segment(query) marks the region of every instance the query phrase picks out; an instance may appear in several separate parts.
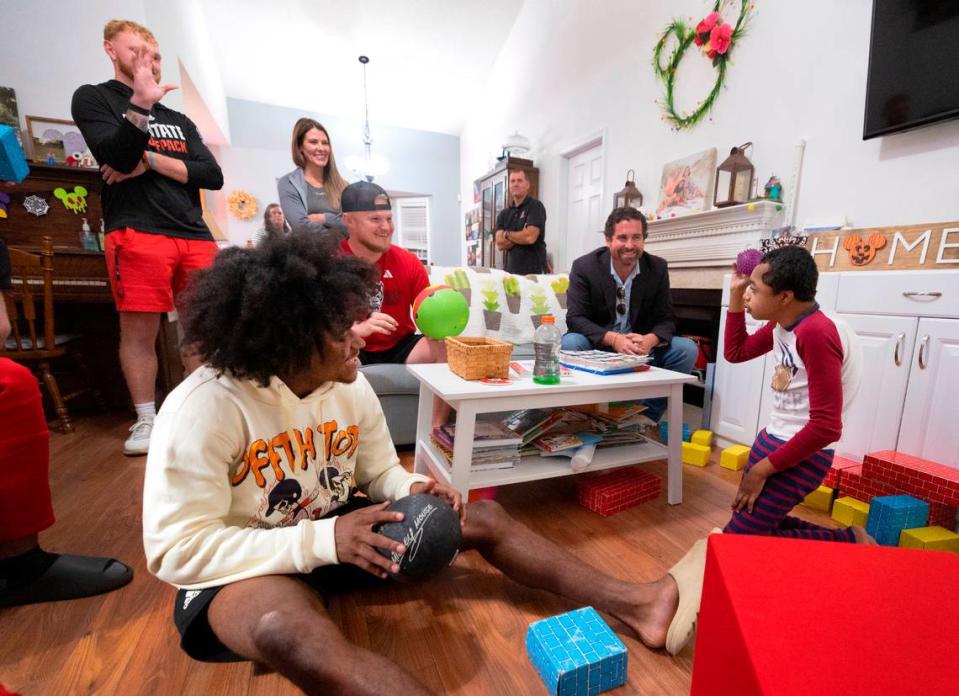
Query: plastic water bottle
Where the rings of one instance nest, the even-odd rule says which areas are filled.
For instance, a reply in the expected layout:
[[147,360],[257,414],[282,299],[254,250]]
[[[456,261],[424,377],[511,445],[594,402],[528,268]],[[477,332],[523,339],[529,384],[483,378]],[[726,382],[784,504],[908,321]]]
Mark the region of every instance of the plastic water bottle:
[[533,375],[533,381],[538,384],[558,384],[560,380],[559,352],[561,343],[561,334],[555,323],[555,318],[551,315],[542,315],[541,324],[536,330],[534,337],[534,343],[535,359]]

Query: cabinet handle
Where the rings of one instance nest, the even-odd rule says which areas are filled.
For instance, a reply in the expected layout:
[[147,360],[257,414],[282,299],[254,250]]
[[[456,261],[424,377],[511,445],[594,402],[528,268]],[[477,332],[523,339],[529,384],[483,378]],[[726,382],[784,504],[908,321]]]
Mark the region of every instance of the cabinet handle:
[[898,335],[894,355],[894,362],[897,367],[902,365],[902,350],[904,346],[905,338],[906,334],[903,332]]
[[926,369],[927,365],[925,358],[925,352],[928,345],[929,339],[929,334],[924,335],[921,341],[920,348],[918,356],[918,364],[921,369]]
[[932,297],[937,298],[941,297],[943,293],[940,291],[913,291],[911,292],[904,292],[901,294],[905,297]]

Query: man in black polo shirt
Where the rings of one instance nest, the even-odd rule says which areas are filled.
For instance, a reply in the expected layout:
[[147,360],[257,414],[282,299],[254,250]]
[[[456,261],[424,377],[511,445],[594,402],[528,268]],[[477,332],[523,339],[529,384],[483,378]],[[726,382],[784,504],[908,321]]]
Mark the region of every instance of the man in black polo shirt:
[[546,212],[542,202],[529,196],[530,183],[525,170],[511,170],[509,176],[509,191],[512,203],[498,215],[496,223],[496,240],[497,248],[506,253],[506,272],[519,275],[548,273],[545,239]]

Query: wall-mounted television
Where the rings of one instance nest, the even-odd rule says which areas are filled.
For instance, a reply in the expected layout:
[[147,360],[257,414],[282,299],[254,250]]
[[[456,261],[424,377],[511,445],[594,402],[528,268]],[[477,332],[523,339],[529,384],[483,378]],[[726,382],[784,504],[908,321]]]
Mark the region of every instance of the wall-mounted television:
[[863,140],[959,117],[959,0],[874,0],[868,70]]

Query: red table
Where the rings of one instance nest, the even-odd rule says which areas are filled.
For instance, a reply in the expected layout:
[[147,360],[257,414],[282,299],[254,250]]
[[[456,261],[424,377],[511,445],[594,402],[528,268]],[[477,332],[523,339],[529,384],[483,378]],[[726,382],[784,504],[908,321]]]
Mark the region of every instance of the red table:
[[691,691],[694,696],[710,694],[816,694],[920,694],[924,696],[959,693],[959,596],[959,555],[941,552],[729,535],[711,535],[709,542]]

